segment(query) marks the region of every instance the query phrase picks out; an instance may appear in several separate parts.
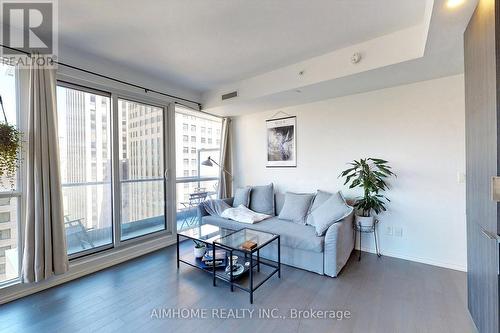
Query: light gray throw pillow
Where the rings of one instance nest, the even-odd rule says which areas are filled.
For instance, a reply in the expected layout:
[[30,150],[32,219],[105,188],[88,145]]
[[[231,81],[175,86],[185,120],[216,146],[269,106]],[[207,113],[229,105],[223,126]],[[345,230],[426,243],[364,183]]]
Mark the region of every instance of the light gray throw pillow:
[[324,202],[310,213],[312,217],[317,236],[323,236],[330,226],[346,217],[353,212],[353,207],[349,206],[345,201],[340,191],[336,194],[332,194],[330,198]]
[[314,226],[313,215],[312,217],[311,212],[315,210],[330,198],[330,197],[334,194],[329,192],[318,190],[317,191],[315,198],[314,196],[313,202],[311,206],[307,215],[306,224]]
[[314,197],[314,194],[302,194],[287,192],[285,195],[285,201],[278,218],[284,220],[289,220],[301,224],[305,224],[305,220],[311,205],[312,201]]
[[250,207],[249,207],[252,211],[273,216],[275,216],[274,195],[274,188],[272,183],[264,186],[253,186],[250,193]]
[[237,207],[241,205],[248,208],[250,201],[250,197],[251,187],[247,186],[243,188],[238,188],[235,190],[233,203],[233,207]]

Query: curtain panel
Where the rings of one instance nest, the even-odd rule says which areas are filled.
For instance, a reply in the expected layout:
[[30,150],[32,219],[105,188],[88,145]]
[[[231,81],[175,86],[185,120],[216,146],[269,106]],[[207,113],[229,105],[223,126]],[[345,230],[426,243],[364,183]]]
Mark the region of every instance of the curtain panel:
[[[231,130],[231,118],[225,117],[222,122],[221,140],[220,163],[221,167],[220,170],[220,179],[217,194],[217,198],[227,198],[232,196],[232,184],[233,180],[231,175],[232,173],[232,163]],[[224,169],[227,171],[225,173]]]
[[25,135],[28,144],[25,161],[27,174],[25,187],[26,195],[26,209],[23,258],[21,276],[24,283],[38,282],[46,279],[55,274],[65,273],[68,269],[68,259],[66,251],[66,243],[63,213],[63,203],[59,165],[58,131],[55,70],[34,65],[29,70],[29,77],[27,131]]

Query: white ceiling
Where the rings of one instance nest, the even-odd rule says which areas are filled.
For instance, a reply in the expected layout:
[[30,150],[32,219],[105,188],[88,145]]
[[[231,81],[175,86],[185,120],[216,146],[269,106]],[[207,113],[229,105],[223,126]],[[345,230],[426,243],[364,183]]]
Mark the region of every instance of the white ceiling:
[[[463,33],[477,4],[477,0],[465,0],[461,6],[451,9],[447,7],[446,0],[419,0],[427,5],[421,22],[412,27],[338,50],[288,66],[278,68],[260,75],[233,82],[203,94],[202,101],[205,110],[216,114],[234,116],[251,113],[348,95],[446,76],[463,73]],[[221,94],[234,90],[238,91],[239,97],[221,102]],[[360,63],[354,65],[349,62],[353,52],[362,52],[363,57]],[[299,75],[304,70],[304,75]]]
[[[465,0],[461,6],[451,9],[446,6],[447,0],[156,0],[58,0],[59,60],[71,64],[152,88],[201,102],[208,112],[232,116],[347,95],[454,74],[463,73],[463,34],[478,0]],[[239,97],[221,102],[220,94],[238,90]],[[352,52],[362,52],[362,62],[354,65],[349,62]]]
[[222,85],[243,79],[284,66],[415,25],[423,19],[425,0],[264,0],[149,0],[145,1],[101,0],[59,0],[59,30],[61,59],[65,62],[65,50],[103,59],[164,80],[200,92],[216,89]]

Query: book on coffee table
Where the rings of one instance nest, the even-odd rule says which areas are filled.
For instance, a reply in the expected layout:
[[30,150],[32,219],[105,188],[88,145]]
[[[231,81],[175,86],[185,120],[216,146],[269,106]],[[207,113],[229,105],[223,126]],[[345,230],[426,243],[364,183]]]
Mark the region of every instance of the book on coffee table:
[[257,243],[249,240],[248,240],[243,243],[242,242],[241,248],[247,250],[251,250],[256,247],[257,247]]
[[[223,250],[216,250],[215,253],[215,259],[218,260],[224,260],[226,256],[226,252]],[[207,251],[203,257],[202,256],[202,261],[212,261],[212,255],[213,255],[212,251]]]
[[[215,267],[222,267],[226,266],[226,252],[223,250],[216,250],[215,257]],[[214,261],[212,257],[213,254],[212,251],[207,251],[203,257],[201,259],[201,267],[206,268],[212,268],[214,264]]]

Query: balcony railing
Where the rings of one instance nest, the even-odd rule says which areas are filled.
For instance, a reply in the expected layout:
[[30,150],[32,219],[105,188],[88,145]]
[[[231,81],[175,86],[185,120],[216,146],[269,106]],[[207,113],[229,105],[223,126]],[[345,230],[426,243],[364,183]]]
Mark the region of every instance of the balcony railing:
[[[66,224],[66,228],[68,252],[70,254],[112,244],[112,232],[111,215],[109,218],[109,225],[97,227],[90,225],[86,216],[73,216],[65,216]],[[211,198],[215,197],[215,187],[219,180],[219,177],[180,177],[175,180],[177,185],[176,226],[177,230],[185,229],[198,222],[196,204],[189,204],[189,199],[185,200],[184,196],[180,196],[181,193],[192,193],[194,188],[207,187],[207,198]],[[122,222],[121,226],[122,234],[122,239],[128,239],[164,229],[165,218],[164,214],[154,216],[150,216],[140,219]],[[66,183],[62,184],[63,191],[81,187],[104,186],[110,186],[110,181],[97,181],[95,182],[86,182]],[[153,182],[163,182],[165,178],[150,178],[146,179],[137,179],[121,180],[120,183],[127,184]],[[109,210],[111,213],[111,187],[109,187]],[[184,184],[195,184],[186,188],[178,188]],[[86,206],[94,204],[89,201]],[[141,205],[139,201],[134,205]],[[84,211],[89,211],[88,206]],[[67,192],[66,195],[71,196]]]
[[[216,188],[219,181],[219,177],[181,177],[176,179],[177,187],[177,229],[178,231],[186,229],[199,223],[197,215],[197,207],[200,202],[208,199],[215,198],[216,194]],[[186,184],[194,184],[191,186],[185,187]]]

